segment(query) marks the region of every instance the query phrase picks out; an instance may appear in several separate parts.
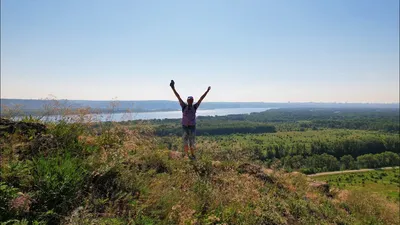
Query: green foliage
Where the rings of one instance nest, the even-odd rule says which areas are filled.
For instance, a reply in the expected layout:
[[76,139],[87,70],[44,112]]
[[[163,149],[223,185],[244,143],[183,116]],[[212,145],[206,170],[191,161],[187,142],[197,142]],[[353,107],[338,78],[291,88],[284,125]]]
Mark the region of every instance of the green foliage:
[[[272,125],[260,123],[252,122],[225,121],[222,127],[220,123],[202,121],[200,120],[196,128],[196,135],[225,135],[237,133],[276,133],[276,128]],[[174,123],[172,124],[162,124],[156,127],[155,133],[160,136],[164,136],[173,135],[182,136],[182,127],[178,125],[180,123]]]
[[325,153],[320,155],[315,155],[308,157],[307,158],[305,161],[305,166],[308,168],[312,168],[317,172],[330,171],[334,171],[339,170],[339,163],[337,159],[333,156]]
[[32,161],[28,160],[24,160],[26,161],[12,161],[1,167],[1,171],[0,178],[6,182],[10,185],[11,185],[18,188],[26,188],[31,186],[32,184],[33,178],[31,173],[32,173],[33,166]]
[[[274,109],[263,112],[246,115],[208,116],[198,116],[198,135],[227,135],[237,133],[273,133],[277,131],[298,131],[327,129],[342,129],[371,130],[395,133],[400,132],[399,119],[399,109],[393,109],[310,109],[307,108],[303,109]],[[165,119],[163,120],[152,120],[151,122],[156,125],[156,134],[161,136],[170,135],[182,135],[179,119]],[[136,122],[131,122],[131,124],[136,124]],[[128,122],[123,123],[128,125]]]
[[356,163],[354,159],[351,155],[345,155],[340,158],[341,169],[344,170],[352,170],[357,169],[357,167]]
[[372,192],[380,195],[386,198],[396,201],[400,201],[400,194],[399,190],[400,184],[400,169],[394,169],[392,170],[377,170],[365,172],[350,173],[342,174],[327,175],[321,176],[316,177],[317,180],[327,181],[331,185],[342,189],[355,190],[363,192]]
[[87,176],[87,172],[83,166],[81,160],[72,157],[68,155],[62,156],[64,157],[58,156],[51,158],[45,158],[41,157],[34,160],[35,168],[33,174],[35,186],[35,194],[36,201],[33,208],[39,212],[46,213],[43,219],[50,221],[58,221],[61,216],[65,215],[79,202],[83,189],[85,180]]
[[106,124],[101,126],[100,133],[96,138],[98,144],[106,148],[111,148],[116,147],[122,145],[126,135],[124,131],[124,130],[119,127],[114,127],[112,123],[108,123]]
[[193,162],[192,163],[193,169],[200,177],[205,178],[209,178],[212,174],[214,170],[213,166],[212,165],[212,161],[208,159],[204,158],[201,158]]
[[[220,136],[198,137],[198,145],[205,143],[218,143],[218,149],[213,158],[233,159],[231,156],[240,153],[240,157],[236,157],[235,160],[246,159],[261,161],[270,166],[279,159],[279,163],[287,170],[300,170],[306,173],[333,171],[341,169],[356,169],[360,166],[370,168],[390,166],[395,166],[399,165],[398,158],[398,152],[389,152],[390,148],[385,144],[388,139],[395,143],[400,143],[400,139],[397,135],[380,133],[369,131],[345,130],[327,130],[311,131],[301,132],[281,132],[274,134],[240,134]],[[162,139],[165,146],[179,146],[180,142],[180,138],[165,137]],[[360,164],[353,158],[371,153],[375,154],[372,158],[376,163],[364,165],[368,160],[361,158]]]
[[[32,141],[17,137],[0,137],[1,152],[0,199],[1,219],[10,224],[157,224],[372,224],[392,224],[399,211],[391,205],[398,195],[399,176],[394,173],[382,171],[362,176],[348,174],[335,178],[327,178],[331,186],[358,192],[367,187],[377,193],[385,193],[383,198],[359,199],[370,194],[352,195],[347,199],[337,199],[332,193],[328,195],[310,189],[306,176],[296,173],[283,173],[287,171],[299,170],[308,173],[372,166],[398,165],[399,139],[397,134],[387,133],[395,129],[397,111],[346,110],[336,113],[331,110],[286,109],[247,115],[234,115],[223,117],[200,117],[198,129],[200,135],[197,140],[197,161],[184,160],[178,156],[169,158],[168,149],[182,151],[181,130],[178,120],[154,121],[152,125],[162,137],[152,136],[150,126],[141,126],[139,122],[118,124],[113,122],[97,123],[88,129],[88,125],[63,121],[50,123],[44,136],[57,144],[48,151],[38,151],[34,145],[26,151],[40,152],[28,158],[20,157],[19,145],[22,139],[27,145],[45,140],[32,135]],[[18,196],[29,196],[31,202],[25,214],[19,214],[9,208]],[[272,172],[263,168],[252,172],[237,169],[245,163],[273,168]],[[340,128],[367,129],[376,131],[340,129]],[[32,117],[25,120],[32,122]]]
[[384,153],[372,155],[374,154],[368,154],[357,157],[357,162],[361,169],[362,168],[375,168],[393,166],[400,166],[400,157],[398,154],[391,152],[382,152]]
[[259,113],[254,113],[250,115],[243,115],[244,120],[263,122],[288,123],[296,123],[303,128],[313,129],[320,128],[343,129],[377,130],[396,133],[400,130],[399,125],[399,109],[381,109],[377,110],[373,109],[277,109],[275,110],[270,110]]
[[141,164],[140,165],[140,170],[145,171],[153,170],[157,173],[163,173],[170,172],[171,170],[169,163],[165,155],[160,152],[154,152],[153,154],[145,155],[141,157],[143,163]]
[[9,220],[3,223],[0,224],[3,225],[30,225],[28,224],[37,225],[45,225],[48,224],[43,221],[39,221],[35,220],[30,223],[29,224],[29,220],[25,219],[20,220],[16,219],[11,219],[13,220]]
[[[225,153],[224,157],[240,152],[241,150],[232,151],[240,142],[240,148],[246,153],[241,155],[246,157],[250,154],[252,160],[260,160],[269,165],[277,158],[287,171],[298,170],[308,173],[331,171],[342,169],[356,169],[360,166],[362,167],[375,168],[381,166],[393,166],[398,165],[397,160],[398,156],[393,156],[393,160],[379,159],[367,156],[360,158],[360,164],[353,159],[368,154],[382,154],[378,157],[388,158],[383,153],[388,151],[400,154],[400,139],[397,134],[367,131],[348,130],[346,129],[375,130],[388,132],[387,126],[394,128],[390,132],[398,130],[399,116],[398,109],[381,109],[377,110],[369,109],[281,109],[246,115],[234,115],[210,117],[199,117],[198,133],[200,142],[204,140],[218,142],[220,154]],[[179,120],[167,119],[152,121],[156,128],[156,134],[161,136],[168,135],[182,135]],[[274,126],[280,131],[293,131],[267,134],[270,131],[261,131],[263,134],[258,134],[256,127],[260,125]],[[168,141],[163,144],[170,149],[179,150],[180,143],[176,144],[176,141]],[[208,136],[200,137],[205,134],[226,134],[222,136]]]
[[78,137],[83,134],[84,130],[84,128],[82,124],[76,123],[69,123],[65,120],[62,120],[58,122],[53,124],[49,125],[50,129],[49,130],[49,134],[51,134],[54,138],[58,148],[61,150],[66,150],[70,153],[74,155],[80,155],[82,150],[82,145],[78,142]]
[[14,216],[14,214],[11,210],[9,206],[10,201],[16,197],[19,190],[18,189],[8,185],[4,182],[0,182],[0,221],[4,221],[9,219]]
[[397,212],[398,208],[398,204],[387,204],[384,199],[378,196],[372,194],[368,194],[366,198],[366,192],[360,191],[352,191],[346,202],[350,210],[355,217],[359,220],[361,224],[398,224],[400,218],[400,214]]

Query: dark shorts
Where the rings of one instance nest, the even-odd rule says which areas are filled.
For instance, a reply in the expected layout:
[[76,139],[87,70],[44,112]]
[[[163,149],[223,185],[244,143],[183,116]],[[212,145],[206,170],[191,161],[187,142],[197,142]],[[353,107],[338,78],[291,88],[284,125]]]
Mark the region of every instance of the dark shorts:
[[184,145],[188,145],[194,148],[195,144],[196,126],[184,126],[184,125],[182,126],[183,130],[183,141]]

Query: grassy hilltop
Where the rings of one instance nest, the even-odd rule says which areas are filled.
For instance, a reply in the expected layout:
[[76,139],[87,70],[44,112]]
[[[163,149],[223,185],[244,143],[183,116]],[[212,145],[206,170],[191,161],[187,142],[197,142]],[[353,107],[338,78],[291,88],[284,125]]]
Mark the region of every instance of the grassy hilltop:
[[[276,127],[273,133],[253,132],[247,130],[241,134],[231,130],[234,122],[227,117],[209,118],[209,126],[205,117],[202,129],[210,132],[223,132],[217,135],[204,134],[198,138],[198,161],[191,161],[180,157],[180,138],[174,134],[175,128],[172,121],[140,121],[120,123],[109,122],[103,123],[62,122],[42,124],[30,117],[18,122],[2,119],[0,129],[1,162],[0,179],[0,221],[6,224],[397,224],[399,220],[399,200],[395,196],[399,186],[398,170],[388,171],[389,175],[374,174],[373,178],[382,176],[382,181],[377,178],[364,179],[366,184],[373,182],[390,184],[392,189],[388,197],[373,190],[346,187],[362,186],[362,177],[341,178],[309,177],[299,172],[316,172],[355,168],[364,168],[390,164],[399,161],[386,161],[387,157],[398,156],[398,137],[391,132],[396,121],[389,117],[382,116],[367,124],[371,131],[359,129],[350,130],[340,127],[332,128],[321,120],[295,121],[261,121],[261,114],[257,114],[259,120],[247,118],[241,122],[241,127],[265,124]],[[353,140],[362,140],[353,147],[347,147],[342,151],[339,146],[346,146]],[[326,160],[331,167],[318,165],[318,160]],[[223,122],[228,124],[226,131],[221,131]],[[330,123],[338,125],[333,118],[329,117]],[[347,156],[342,160],[343,155],[353,155],[352,160]],[[343,184],[344,180],[354,185]],[[351,124],[357,125],[357,118]],[[356,153],[348,152],[355,149]]]

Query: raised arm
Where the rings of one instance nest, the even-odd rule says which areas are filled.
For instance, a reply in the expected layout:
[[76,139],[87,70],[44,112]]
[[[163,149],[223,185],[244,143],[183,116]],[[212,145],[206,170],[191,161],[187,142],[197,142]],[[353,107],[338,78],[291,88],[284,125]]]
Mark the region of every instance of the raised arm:
[[196,104],[199,106],[210,90],[212,88],[209,86],[206,92],[201,96],[199,100]]
[[181,106],[185,105],[184,104],[184,103],[180,96],[177,92],[174,85],[175,84],[173,80],[172,79],[170,85],[175,95],[178,99]]

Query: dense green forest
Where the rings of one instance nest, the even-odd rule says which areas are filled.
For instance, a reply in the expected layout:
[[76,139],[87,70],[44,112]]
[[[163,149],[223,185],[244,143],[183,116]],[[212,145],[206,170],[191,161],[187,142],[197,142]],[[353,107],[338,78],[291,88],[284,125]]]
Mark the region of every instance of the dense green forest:
[[[203,121],[205,122],[200,122],[196,129],[196,135],[223,135],[237,133],[272,133],[276,132],[276,128],[273,125],[254,122],[240,121],[232,121],[220,122],[216,123],[212,121]],[[175,135],[182,135],[182,129],[180,125],[176,125],[180,123],[175,123],[173,124],[161,124],[157,126],[156,130],[156,134],[160,136]]]
[[[299,170],[305,173],[311,173],[349,169],[368,168],[374,168],[400,165],[400,140],[397,134],[381,133],[375,131],[341,130],[326,129],[317,131],[313,130],[302,132],[285,132],[258,134],[238,134],[214,136],[204,136],[198,138],[198,143],[201,147],[203,143],[215,143],[217,149],[222,152],[231,151],[239,151],[246,155],[250,155],[252,160],[264,162],[268,167],[275,165],[290,170]],[[180,150],[181,144],[179,137],[168,136],[163,138],[166,147],[173,150]],[[231,154],[238,154],[237,152]]]
[[[258,113],[222,116],[198,116],[197,135],[217,135],[239,133],[272,133],[278,131],[302,131],[310,129],[316,130],[319,129],[345,129],[368,130],[396,133],[400,132],[399,119],[399,109],[391,108],[393,109],[302,109],[274,109]],[[166,119],[162,120],[158,120],[151,120],[150,122],[155,125],[157,134],[162,136],[169,135],[181,135],[180,119]],[[128,121],[121,124],[135,124],[141,121]]]
[[[251,156],[253,160],[261,161],[269,166],[275,164],[289,170],[299,170],[305,173],[311,173],[349,169],[366,168],[374,168],[400,165],[399,109],[277,109],[258,113],[252,113],[248,115],[238,115],[198,117],[197,133],[199,142],[215,142],[222,151],[230,151],[240,144],[240,150]],[[150,122],[155,128],[155,133],[164,138],[167,148],[180,151],[180,137],[182,133],[179,119],[166,119],[164,120],[154,120]],[[123,124],[138,123],[130,121]]]

